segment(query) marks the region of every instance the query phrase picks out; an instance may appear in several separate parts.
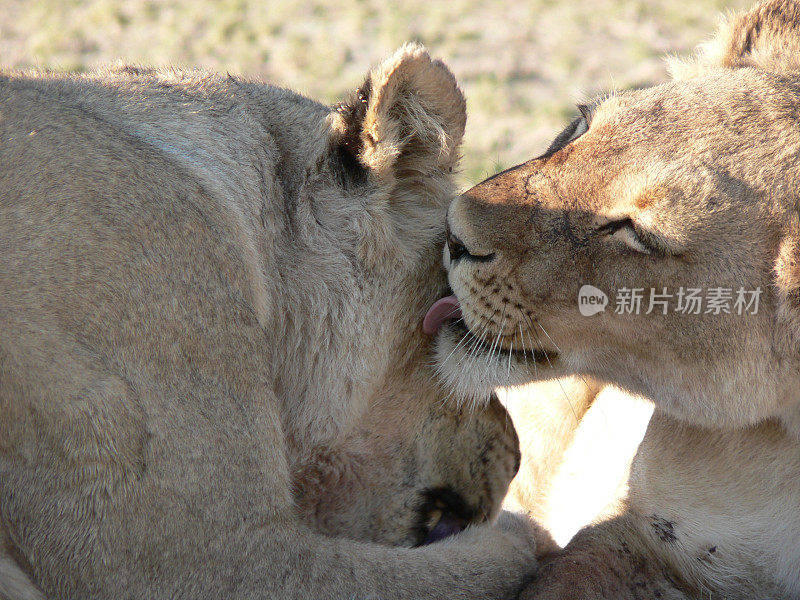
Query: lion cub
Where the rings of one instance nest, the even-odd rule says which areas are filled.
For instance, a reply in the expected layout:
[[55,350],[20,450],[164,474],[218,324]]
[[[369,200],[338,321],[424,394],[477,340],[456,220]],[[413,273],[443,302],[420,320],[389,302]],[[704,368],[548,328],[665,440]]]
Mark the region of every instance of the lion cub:
[[525,523],[505,516],[496,525],[472,527],[440,544],[399,548],[436,540],[470,525],[495,519],[519,458],[516,438],[498,401],[474,416],[442,404],[446,396],[434,378],[420,324],[426,308],[447,284],[438,260],[465,121],[465,101],[449,69],[412,44],[371,71],[355,96],[332,108],[282,89],[230,76],[129,67],[85,75],[6,73],[0,83],[0,597],[37,597],[36,586],[52,598],[509,598],[536,569],[533,538]]

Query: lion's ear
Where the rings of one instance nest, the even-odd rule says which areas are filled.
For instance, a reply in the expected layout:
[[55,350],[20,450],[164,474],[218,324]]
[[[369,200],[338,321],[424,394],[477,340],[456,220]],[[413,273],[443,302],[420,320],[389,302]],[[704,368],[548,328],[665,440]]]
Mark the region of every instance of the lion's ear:
[[393,183],[405,177],[429,176],[436,170],[449,173],[459,160],[459,148],[463,137],[466,119],[466,103],[453,75],[441,61],[432,60],[424,48],[416,44],[410,44],[401,48],[391,57],[369,72],[364,83],[350,100],[343,102],[330,117],[335,140],[380,183]]
[[795,0],[768,0],[758,4],[747,12],[731,15],[721,25],[715,37],[709,42],[700,46],[694,58],[688,61],[672,60],[669,65],[674,79],[685,79],[701,75],[711,68],[733,68],[752,67],[775,72],[800,71],[800,4]]
[[790,351],[800,352],[800,210],[797,216],[790,225],[781,245],[775,269],[775,281],[778,299],[778,306],[777,313],[779,338],[783,340]]

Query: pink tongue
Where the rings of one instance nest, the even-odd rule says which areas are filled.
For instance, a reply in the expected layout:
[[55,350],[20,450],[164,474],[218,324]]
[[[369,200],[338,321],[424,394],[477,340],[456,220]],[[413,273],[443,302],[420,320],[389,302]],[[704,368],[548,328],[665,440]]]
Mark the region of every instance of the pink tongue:
[[459,301],[455,295],[451,295],[440,299],[435,302],[428,311],[423,320],[423,332],[428,335],[433,335],[439,330],[444,322],[450,318],[461,318],[461,311]]

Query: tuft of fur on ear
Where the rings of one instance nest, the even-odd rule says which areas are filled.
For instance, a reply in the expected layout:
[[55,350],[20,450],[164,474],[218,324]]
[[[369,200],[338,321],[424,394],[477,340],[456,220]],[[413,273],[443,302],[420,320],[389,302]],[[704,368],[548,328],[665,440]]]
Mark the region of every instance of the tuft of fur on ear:
[[800,209],[798,214],[789,227],[780,248],[775,270],[778,305],[777,313],[779,336],[785,342],[788,349],[795,352],[800,351]]
[[441,61],[432,59],[424,48],[417,44],[407,44],[369,73],[364,83],[350,100],[341,103],[331,117],[331,125],[338,142],[380,182],[390,184],[408,175],[429,174],[436,169],[447,173],[457,164],[466,121],[466,103],[453,75]]
[[713,39],[699,47],[692,60],[669,59],[669,69],[674,79],[685,79],[700,76],[715,68],[738,68],[751,67],[774,72],[800,72],[800,3],[795,0],[767,0],[756,5],[748,12],[731,15],[723,21]]

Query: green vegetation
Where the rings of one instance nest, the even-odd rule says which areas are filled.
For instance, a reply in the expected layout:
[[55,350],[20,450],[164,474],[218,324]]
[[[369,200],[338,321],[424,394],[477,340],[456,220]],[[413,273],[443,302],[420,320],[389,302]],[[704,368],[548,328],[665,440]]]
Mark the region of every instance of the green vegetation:
[[575,112],[574,103],[605,91],[660,82],[667,76],[662,57],[667,54],[685,54],[714,31],[720,11],[748,7],[752,0],[674,0],[664,1],[604,0],[514,0],[437,2],[429,0],[281,0],[1,0],[0,5],[0,64],[4,67],[41,67],[81,71],[118,58],[131,63],[174,64],[248,75],[291,88],[330,103],[359,84],[365,70],[407,40],[419,40],[453,69],[468,97],[469,118],[462,177],[465,186],[540,152]]

